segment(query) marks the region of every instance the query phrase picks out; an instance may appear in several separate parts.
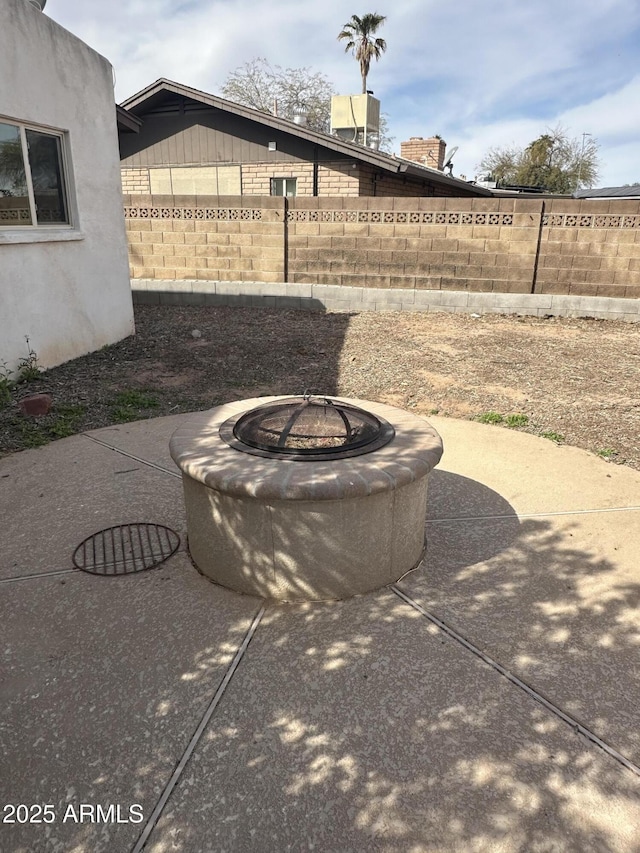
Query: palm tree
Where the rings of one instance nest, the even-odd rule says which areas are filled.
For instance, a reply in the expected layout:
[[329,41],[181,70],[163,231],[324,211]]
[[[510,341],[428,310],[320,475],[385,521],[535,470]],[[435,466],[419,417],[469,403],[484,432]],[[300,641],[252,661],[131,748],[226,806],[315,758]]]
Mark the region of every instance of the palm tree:
[[387,18],[376,13],[368,13],[360,17],[353,15],[350,21],[344,25],[343,29],[338,36],[338,40],[347,40],[345,52],[352,51],[360,66],[362,81],[362,93],[365,94],[367,90],[367,78],[372,58],[378,60],[387,47],[385,40],[381,38],[372,38],[380,26]]

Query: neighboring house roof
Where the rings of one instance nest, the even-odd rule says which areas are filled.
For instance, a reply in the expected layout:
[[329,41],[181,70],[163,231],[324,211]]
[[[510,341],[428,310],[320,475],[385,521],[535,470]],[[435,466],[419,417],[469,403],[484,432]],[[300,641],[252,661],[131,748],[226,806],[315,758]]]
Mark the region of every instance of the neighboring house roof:
[[168,93],[173,93],[203,104],[250,120],[306,140],[396,175],[405,175],[452,187],[482,196],[492,196],[489,190],[449,176],[440,171],[351,142],[347,142],[339,137],[315,131],[283,118],[232,102],[161,77],[149,86],[122,102],[121,107],[136,117],[161,104]]
[[127,132],[133,132],[137,133],[142,125],[142,121],[122,107],[116,104],[117,123],[118,129]]
[[586,189],[577,191],[574,195],[575,198],[595,198],[604,199],[627,198],[640,198],[640,183],[635,185],[614,187],[610,187]]

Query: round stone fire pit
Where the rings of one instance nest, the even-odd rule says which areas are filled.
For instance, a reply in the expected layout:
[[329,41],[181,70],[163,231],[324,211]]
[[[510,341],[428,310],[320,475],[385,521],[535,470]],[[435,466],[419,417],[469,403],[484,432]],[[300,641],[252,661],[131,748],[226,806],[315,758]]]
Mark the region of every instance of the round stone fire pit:
[[200,570],[214,581],[239,592],[284,600],[339,599],[376,589],[395,581],[418,564],[423,556],[428,475],[441,458],[443,447],[439,434],[422,418],[391,406],[354,399],[305,397],[262,397],[230,403],[195,416],[175,432],[170,441],[170,454],[182,471],[190,555]]

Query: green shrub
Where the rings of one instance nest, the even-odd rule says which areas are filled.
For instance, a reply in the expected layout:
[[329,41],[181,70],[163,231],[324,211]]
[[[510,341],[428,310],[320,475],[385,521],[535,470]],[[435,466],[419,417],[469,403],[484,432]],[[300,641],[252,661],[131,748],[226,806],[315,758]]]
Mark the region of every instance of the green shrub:
[[505,421],[507,427],[512,428],[516,428],[526,426],[529,421],[528,415],[520,413],[510,414],[511,415],[506,416]]
[[17,372],[18,378],[17,382],[30,382],[38,379],[43,371],[39,365],[37,353],[31,347],[29,337],[25,336],[28,354],[26,357],[19,359]]
[[564,435],[563,435],[551,430],[541,431],[540,436],[556,443],[562,443],[565,439]]
[[606,459],[610,459],[618,455],[616,450],[609,448],[601,449],[596,452],[599,457]]
[[120,406],[136,408],[155,408],[159,406],[159,400],[148,393],[135,390],[125,390],[117,395],[114,401],[114,406]]
[[489,411],[484,413],[477,416],[476,420],[481,423],[490,424],[500,424],[504,422],[504,417],[500,414],[493,411]]

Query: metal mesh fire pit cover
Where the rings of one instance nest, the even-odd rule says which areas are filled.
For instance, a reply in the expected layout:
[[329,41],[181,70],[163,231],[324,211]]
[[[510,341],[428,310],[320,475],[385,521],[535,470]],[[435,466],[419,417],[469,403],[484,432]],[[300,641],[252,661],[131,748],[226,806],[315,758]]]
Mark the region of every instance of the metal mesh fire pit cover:
[[371,452],[389,443],[395,437],[395,430],[390,423],[368,411],[332,398],[306,395],[260,405],[243,414],[231,417],[222,424],[219,431],[221,438],[233,448],[256,456],[294,460],[323,461],[352,457]]
[[123,575],[138,572],[156,567],[165,561],[177,551],[180,544],[180,538],[176,532],[162,525],[147,523],[134,523],[111,527],[98,532],[84,540],[74,551],[73,562],[78,569],[94,574],[106,576]]

